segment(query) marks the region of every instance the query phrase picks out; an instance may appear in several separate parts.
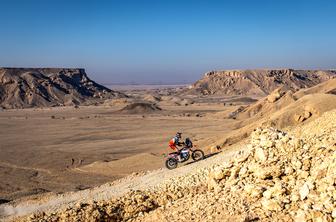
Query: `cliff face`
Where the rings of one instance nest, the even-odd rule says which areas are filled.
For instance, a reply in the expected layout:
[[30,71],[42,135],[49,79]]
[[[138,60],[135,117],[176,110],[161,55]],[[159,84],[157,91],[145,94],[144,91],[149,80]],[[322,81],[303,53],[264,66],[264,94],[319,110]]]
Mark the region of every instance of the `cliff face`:
[[0,107],[7,108],[17,108],[40,107],[61,106],[66,105],[89,104],[106,98],[125,97],[123,94],[109,89],[89,79],[84,69],[47,68],[0,68]]
[[277,88],[282,87],[295,91],[302,88],[308,88],[335,77],[336,75],[336,71],[308,70],[279,69],[277,70],[238,70],[216,71],[211,71],[206,73],[203,78],[194,83],[191,87],[188,93],[199,93],[204,95],[215,94],[238,95],[248,95],[265,96]]

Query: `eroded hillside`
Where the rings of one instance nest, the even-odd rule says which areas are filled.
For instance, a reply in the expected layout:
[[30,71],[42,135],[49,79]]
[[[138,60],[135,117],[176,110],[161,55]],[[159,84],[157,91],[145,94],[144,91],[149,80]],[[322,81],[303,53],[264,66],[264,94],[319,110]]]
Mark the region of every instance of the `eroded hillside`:
[[335,77],[336,71],[332,70],[305,70],[283,69],[278,69],[274,70],[268,69],[263,70],[236,70],[214,71],[207,72],[204,77],[193,84],[187,93],[199,93],[205,95],[219,94],[224,95],[248,95],[263,96],[267,95],[277,88],[283,86],[284,86],[289,90],[297,91],[298,89],[311,87],[315,85]]
[[4,108],[17,108],[40,107],[45,107],[71,105],[87,104],[96,102],[102,99],[120,97],[126,97],[123,94],[109,89],[89,79],[84,69],[46,68],[0,68],[0,106]]

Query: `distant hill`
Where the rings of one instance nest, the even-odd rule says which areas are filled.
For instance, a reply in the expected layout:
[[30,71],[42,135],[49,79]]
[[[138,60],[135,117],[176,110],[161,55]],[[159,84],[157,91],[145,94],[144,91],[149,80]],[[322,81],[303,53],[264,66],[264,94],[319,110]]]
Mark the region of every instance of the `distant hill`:
[[7,108],[45,107],[71,105],[88,104],[107,98],[124,97],[126,96],[119,92],[111,90],[89,79],[84,69],[54,68],[0,68],[0,107]]
[[193,94],[193,93],[207,95],[217,94],[236,95],[246,95],[265,96],[277,88],[283,86],[290,90],[296,91],[302,88],[308,88],[330,79],[336,77],[336,70],[305,70],[283,69],[263,69],[261,70],[236,70],[214,71],[207,72],[203,78],[194,83],[186,93]]

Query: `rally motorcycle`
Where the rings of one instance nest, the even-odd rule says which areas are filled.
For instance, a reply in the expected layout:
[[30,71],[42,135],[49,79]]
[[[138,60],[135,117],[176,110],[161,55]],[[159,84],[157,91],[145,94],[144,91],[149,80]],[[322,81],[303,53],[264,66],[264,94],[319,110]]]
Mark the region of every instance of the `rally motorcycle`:
[[171,170],[176,168],[178,164],[178,163],[182,163],[187,161],[191,158],[190,157],[195,161],[201,160],[204,159],[204,153],[202,150],[198,149],[193,149],[193,147],[192,143],[189,138],[187,138],[185,143],[183,144],[185,145],[179,152],[175,152],[168,154],[165,164],[167,168]]

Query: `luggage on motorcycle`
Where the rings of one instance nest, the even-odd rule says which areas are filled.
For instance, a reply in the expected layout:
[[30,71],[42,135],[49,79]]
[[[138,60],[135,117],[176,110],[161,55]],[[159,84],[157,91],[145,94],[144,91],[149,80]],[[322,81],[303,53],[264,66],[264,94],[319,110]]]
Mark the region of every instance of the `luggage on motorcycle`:
[[193,146],[192,141],[188,138],[186,138],[185,141],[185,146],[189,148],[192,148]]

